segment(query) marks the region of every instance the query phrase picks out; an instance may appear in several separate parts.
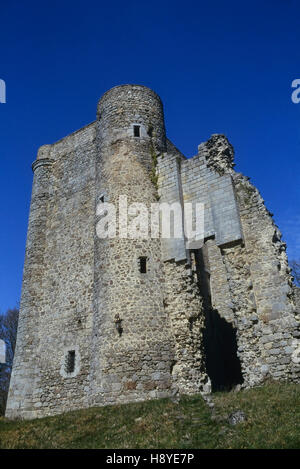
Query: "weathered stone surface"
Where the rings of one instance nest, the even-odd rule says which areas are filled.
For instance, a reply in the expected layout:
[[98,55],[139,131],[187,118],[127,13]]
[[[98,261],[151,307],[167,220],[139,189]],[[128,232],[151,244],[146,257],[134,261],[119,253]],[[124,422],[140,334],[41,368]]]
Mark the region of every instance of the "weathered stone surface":
[[[199,155],[187,160],[166,137],[161,99],[151,90],[139,85],[124,85],[109,90],[99,101],[96,121],[54,144],[41,147],[33,165],[34,177],[29,221],[17,343],[6,413],[8,417],[34,418],[84,407],[150,399],[167,396],[178,399],[180,395],[201,392],[206,399],[211,389],[246,387],[258,384],[267,378],[299,381],[300,367],[299,337],[300,301],[299,289],[293,286],[281,236],[259,193],[244,176],[233,170],[233,148],[224,135],[214,135],[199,147]],[[144,238],[98,238],[97,233],[97,205],[104,200],[118,205],[119,195],[126,195],[128,204],[141,201],[149,208],[154,202],[201,202],[205,204],[205,233],[203,242],[192,248],[183,237],[178,239]],[[147,259],[147,273],[139,272],[140,257]],[[139,136],[135,136],[135,126],[139,126]]]

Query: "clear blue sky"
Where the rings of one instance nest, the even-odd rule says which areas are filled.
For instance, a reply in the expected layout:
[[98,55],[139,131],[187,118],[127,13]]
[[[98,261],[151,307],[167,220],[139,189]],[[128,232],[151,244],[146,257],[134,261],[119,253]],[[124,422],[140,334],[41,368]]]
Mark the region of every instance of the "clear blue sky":
[[1,2],[1,33],[0,78],[7,82],[7,104],[0,104],[1,208],[0,257],[0,313],[15,305],[20,296],[20,292],[32,179],[31,164],[40,145],[54,142],[95,119],[97,101],[106,90],[118,84],[135,83],[151,87],[160,95],[164,103],[168,136],[187,157],[196,154],[198,144],[214,133],[225,133],[235,147],[237,170],[249,176],[261,192],[288,244],[290,258],[300,257],[299,170],[300,138],[300,106],[291,102],[291,81],[300,77],[300,2],[296,0],[206,1],[92,1],[38,1]]

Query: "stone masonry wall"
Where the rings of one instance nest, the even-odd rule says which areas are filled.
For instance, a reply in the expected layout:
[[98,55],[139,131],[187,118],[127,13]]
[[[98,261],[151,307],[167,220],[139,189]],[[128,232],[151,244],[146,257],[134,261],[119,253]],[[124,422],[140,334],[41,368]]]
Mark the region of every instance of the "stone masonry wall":
[[[29,224],[20,313],[16,352],[6,414],[10,417],[16,416],[29,418],[63,412],[72,408],[81,408],[88,405],[89,387],[90,350],[93,310],[93,287],[94,225],[95,125],[92,124],[54,144],[41,148],[34,166],[34,181]],[[76,368],[74,373],[69,374],[65,373],[66,357],[69,350],[76,350]]]
[[232,147],[224,137],[215,135],[207,143],[200,146],[201,152],[206,154],[207,165],[218,173],[232,178],[239,214],[243,239],[237,242],[223,244],[219,252],[211,240],[209,250],[209,255],[211,270],[212,307],[217,309],[220,315],[233,325],[237,332],[237,344],[244,382],[244,386],[251,386],[260,383],[268,376],[277,379],[299,380],[298,350],[299,346],[299,321],[296,316],[295,303],[290,273],[285,252],[285,245],[281,240],[281,235],[257,190],[249,182],[248,178],[234,172]]
[[[205,206],[205,243],[208,255],[211,301],[205,315],[214,319],[206,320],[206,329],[211,320],[214,328],[224,320],[232,329],[232,337],[236,335],[236,353],[239,360],[244,386],[250,386],[261,383],[267,376],[277,379],[299,380],[299,321],[296,309],[296,295],[292,284],[284,246],[280,234],[256,189],[249,183],[248,179],[233,171],[234,161],[233,148],[224,135],[213,135],[209,140],[199,146],[199,156],[187,160],[170,145],[168,154],[159,160],[159,176],[161,200],[171,202],[182,197],[182,201],[203,202]],[[169,243],[165,252],[167,256],[177,258],[179,245],[181,254],[185,247],[177,240],[175,246]],[[206,358],[207,366],[216,359]],[[187,262],[191,254],[187,248],[186,253]],[[206,353],[213,353],[208,346]],[[234,366],[229,361],[228,368]]]
[[[95,238],[95,276],[92,375],[91,380],[93,404],[101,405],[109,403],[136,401],[169,395],[172,383],[170,371],[174,356],[174,348],[164,304],[164,281],[161,254],[160,239],[153,239],[141,233],[141,237],[137,239],[125,238]],[[133,86],[123,86],[114,88],[104,95],[98,106],[98,157],[96,170],[97,178],[96,188],[97,192],[96,201],[101,204],[101,198],[104,194],[104,202],[114,203],[117,208],[117,217],[119,221],[119,197],[126,197],[128,206],[133,203],[144,203],[149,209],[151,203],[157,202],[157,191],[153,177],[156,154],[165,148],[165,139],[162,103],[155,93],[145,87]],[[142,257],[146,258],[146,272],[141,274],[139,260]],[[134,137],[133,125],[139,125],[140,137]],[[120,319],[121,331],[116,330],[116,318]],[[96,226],[100,219],[98,215],[95,219]],[[129,216],[128,226],[134,218]],[[117,234],[121,233],[118,223]]]
[[31,202],[23,277],[22,293],[18,329],[18,333],[6,412],[7,417],[21,416],[32,417],[34,407],[39,404],[39,394],[37,390],[39,386],[38,357],[36,351],[39,346],[39,321],[41,313],[41,305],[43,292],[42,287],[43,264],[45,245],[45,229],[47,221],[49,194],[49,178],[51,170],[52,162],[48,157],[48,147],[42,147],[39,153],[40,161],[35,164],[35,170],[32,193]]
[[239,204],[245,243],[244,260],[248,267],[251,277],[253,296],[253,302],[256,306],[256,312],[257,318],[247,315],[244,319],[244,328],[249,329],[253,328],[254,338],[251,343],[260,349],[255,358],[257,368],[263,376],[270,376],[277,379],[299,380],[299,367],[297,350],[300,344],[299,319],[296,315],[296,307],[290,272],[287,261],[285,244],[281,240],[281,235],[270,214],[265,207],[259,192],[249,183],[248,179],[239,174],[234,174],[233,177]]
[[[268,377],[299,382],[300,364],[300,321],[299,290],[293,284],[281,235],[259,193],[245,177],[234,171],[234,150],[225,136],[216,134],[199,146],[197,157],[186,159],[166,137],[162,101],[151,89],[137,85],[122,85],[109,90],[99,101],[96,121],[52,145],[42,146],[33,165],[34,177],[26,249],[17,343],[6,413],[8,417],[34,418],[91,406],[136,401],[179,394],[208,393],[212,389],[226,389],[238,384],[247,387],[259,384]],[[168,203],[203,202],[205,211],[204,238],[191,245],[184,236],[174,239],[163,239],[143,234],[138,238],[118,237],[125,224],[119,218],[120,196],[127,199],[127,205],[136,204],[128,218],[129,226],[142,211],[141,202],[150,210],[152,203]],[[99,224],[105,212],[100,213],[105,203],[115,203],[117,219],[116,237],[99,238]],[[141,258],[146,261],[146,272],[141,272]]]
[[177,262],[173,261],[167,261],[164,266],[165,280],[165,292],[164,305],[169,318],[170,327],[175,344],[175,354],[172,369],[173,388],[181,394],[190,394],[201,393],[206,394],[210,392],[210,382],[206,372],[203,345],[204,314],[201,299],[197,285],[192,279],[191,274],[190,265],[183,261]]

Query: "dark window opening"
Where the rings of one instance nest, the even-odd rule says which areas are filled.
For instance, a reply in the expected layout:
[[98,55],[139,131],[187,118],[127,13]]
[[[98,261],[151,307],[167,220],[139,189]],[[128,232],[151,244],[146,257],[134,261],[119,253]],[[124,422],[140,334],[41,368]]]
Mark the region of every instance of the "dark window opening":
[[69,373],[73,373],[75,369],[75,351],[73,350],[71,351],[69,351],[66,358],[66,372]]
[[103,194],[100,198],[100,202],[103,203],[104,203],[104,196]]
[[134,125],[134,137],[140,137],[140,126],[138,125]]
[[140,273],[147,273],[147,258],[145,257],[140,257],[139,260]]

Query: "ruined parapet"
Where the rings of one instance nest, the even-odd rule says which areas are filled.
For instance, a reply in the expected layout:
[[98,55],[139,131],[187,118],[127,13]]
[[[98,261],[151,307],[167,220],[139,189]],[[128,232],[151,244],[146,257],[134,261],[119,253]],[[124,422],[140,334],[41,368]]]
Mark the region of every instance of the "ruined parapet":
[[199,152],[203,152],[207,163],[207,167],[212,169],[221,175],[233,169],[234,165],[234,148],[230,143],[225,135],[221,134],[213,134],[207,141],[199,146]]

